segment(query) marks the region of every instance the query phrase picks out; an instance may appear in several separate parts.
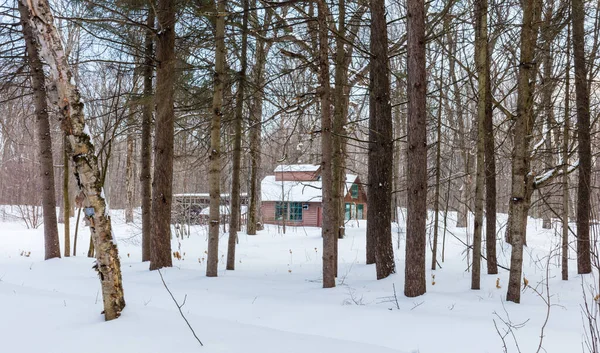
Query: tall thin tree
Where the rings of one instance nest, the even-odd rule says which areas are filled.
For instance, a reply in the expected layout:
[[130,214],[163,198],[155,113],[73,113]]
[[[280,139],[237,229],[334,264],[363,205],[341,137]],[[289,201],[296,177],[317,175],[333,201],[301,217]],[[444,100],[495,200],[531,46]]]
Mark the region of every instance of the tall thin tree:
[[147,28],[145,33],[144,54],[143,79],[143,102],[142,115],[141,154],[141,169],[140,173],[142,216],[142,261],[149,261],[151,257],[152,215],[152,174],[151,165],[152,123],[154,107],[153,97],[154,47],[154,35],[153,30],[155,22],[154,6],[149,5],[147,11],[147,18],[146,22]]
[[215,51],[215,70],[213,83],[214,95],[213,93],[211,131],[209,178],[210,207],[209,212],[209,225],[208,248],[206,276],[216,278],[217,274],[219,257],[218,256],[219,229],[220,217],[220,161],[221,155],[220,136],[222,116],[223,94],[225,86],[225,58],[226,53],[225,42],[225,22],[226,6],[227,0],[219,0],[217,7],[215,37],[216,46]]
[[58,228],[56,214],[56,200],[54,182],[54,171],[52,153],[52,146],[48,113],[46,89],[46,81],[41,60],[36,37],[28,21],[28,10],[19,2],[19,9],[21,17],[22,30],[24,35],[27,54],[27,60],[30,67],[38,142],[38,150],[40,165],[40,174],[42,185],[42,201],[44,228],[45,260],[60,257],[60,250]]
[[427,120],[426,103],[426,85],[425,30],[425,9],[423,0],[407,0],[407,41],[408,105],[407,130],[408,140],[407,167],[408,192],[407,203],[406,256],[404,294],[410,298],[426,293],[425,264],[426,227],[427,171],[427,157],[426,124]]
[[569,23],[567,31],[567,50],[565,86],[564,97],[565,97],[564,110],[563,142],[562,147],[563,172],[562,181],[562,229],[561,260],[561,272],[562,280],[568,280],[569,229],[569,174],[568,176],[569,160],[570,108],[570,69],[571,65],[570,52],[570,38],[571,28]]
[[508,227],[508,237],[512,244],[509,282],[506,300],[520,303],[523,254],[523,247],[525,242],[527,218],[534,186],[534,177],[530,172],[531,154],[530,147],[531,135],[535,118],[533,108],[535,86],[536,64],[534,60],[540,22],[541,4],[540,0],[522,2],[523,16],[520,39],[520,62],[518,74],[517,96],[517,113],[515,117],[514,134],[514,144],[512,154],[512,164],[511,191]]
[[485,154],[485,122],[486,118],[487,86],[488,75],[487,70],[488,43],[487,42],[487,0],[475,0],[475,15],[476,19],[475,30],[475,57],[478,82],[477,97],[477,135],[476,154],[475,211],[473,242],[472,276],[471,289],[480,290],[481,253],[483,222],[484,193],[485,181],[485,166],[484,162]]
[[332,148],[332,125],[331,102],[331,89],[329,79],[330,74],[328,53],[329,49],[327,17],[329,16],[326,0],[317,0],[318,12],[318,27],[319,49],[318,53],[319,81],[319,88],[321,115],[321,133],[322,155],[321,169],[322,177],[323,220],[322,227],[323,249],[323,288],[329,288],[336,286],[335,278],[335,242],[337,242],[337,233],[333,230],[336,210],[333,206],[333,201]]
[[485,71],[485,116],[483,124],[484,125],[485,175],[485,196],[486,240],[487,274],[497,274],[498,272],[496,249],[496,206],[497,202],[496,179],[496,159],[493,119],[493,113],[490,63],[493,47],[490,43],[487,28],[487,15],[489,7],[487,0],[481,0],[482,21],[486,24],[481,26],[486,30],[481,30],[480,35],[486,38],[481,40],[486,42]]
[[69,258],[70,254],[70,221],[71,211],[69,189],[69,169],[70,171],[69,162],[69,155],[70,153],[68,144],[67,135],[63,133],[63,197],[64,219],[64,256]]
[[246,81],[247,57],[248,7],[248,0],[243,0],[242,37],[240,59],[240,68],[238,82],[238,88],[236,100],[236,106],[234,126],[234,145],[233,149],[231,199],[231,205],[228,246],[226,270],[235,270],[235,250],[237,238],[237,233],[240,226],[240,183],[242,127],[243,115],[244,96]]
[[156,87],[156,96],[160,97],[156,102],[155,144],[154,159],[154,171],[152,195],[153,199],[152,206],[152,224],[150,270],[154,270],[172,266],[171,247],[171,216],[173,173],[174,141],[174,115],[175,49],[176,0],[159,0],[156,9],[158,24],[156,62],[157,60]]
[[572,37],[574,64],[577,117],[577,132],[579,163],[578,174],[576,222],[577,228],[577,266],[578,274],[591,273],[590,226],[591,156],[590,121],[590,100],[585,57],[585,34],[584,29],[585,17],[584,0],[571,0]]
[[392,190],[393,132],[392,114],[390,98],[390,87],[388,49],[387,24],[385,14],[385,0],[370,0],[371,18],[371,30],[370,47],[371,51],[370,68],[370,90],[368,176],[368,214],[367,231],[368,237],[375,240],[375,258],[377,279],[384,279],[395,272],[395,267],[391,228],[391,214],[390,210]]

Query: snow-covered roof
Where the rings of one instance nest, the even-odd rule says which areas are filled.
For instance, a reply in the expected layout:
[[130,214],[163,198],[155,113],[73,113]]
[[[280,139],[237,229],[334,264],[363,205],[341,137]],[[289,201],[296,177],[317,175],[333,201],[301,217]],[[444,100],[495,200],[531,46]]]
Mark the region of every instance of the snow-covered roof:
[[[186,197],[205,198],[209,198],[211,194],[207,193],[183,193],[179,194],[174,194],[173,197]],[[226,193],[225,194],[221,194],[221,198],[229,198],[230,194]],[[246,197],[249,195],[246,193],[241,193],[240,196],[242,197]]]
[[[220,215],[229,215],[230,213],[230,207],[225,205],[221,205],[220,208]],[[207,217],[210,213],[210,207],[206,207],[199,213],[202,215],[206,215]],[[247,206],[243,205],[241,207],[241,215],[243,215],[247,213]]]
[[[267,176],[262,180],[261,187],[261,191],[262,201],[277,201],[300,202],[322,202],[322,181],[277,181],[274,176]],[[346,174],[346,192],[350,189],[351,185],[356,181],[357,177],[356,175]]]
[[320,167],[320,165],[306,164],[295,164],[291,165],[280,165],[276,167],[274,171],[277,172],[313,172],[317,171]]

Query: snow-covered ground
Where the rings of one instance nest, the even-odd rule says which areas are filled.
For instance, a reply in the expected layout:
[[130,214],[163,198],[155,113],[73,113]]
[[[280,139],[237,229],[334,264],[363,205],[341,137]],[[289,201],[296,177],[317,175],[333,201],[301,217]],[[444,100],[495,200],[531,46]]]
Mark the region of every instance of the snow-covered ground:
[[[416,299],[403,296],[404,260],[403,225],[394,228],[394,247],[400,236],[400,247],[396,252],[397,275],[380,281],[375,280],[375,265],[365,265],[365,222],[348,224],[347,237],[339,242],[339,285],[333,289],[321,289],[322,239],[318,228],[288,228],[285,235],[272,225],[254,237],[240,233],[235,271],[225,271],[226,235],[222,236],[220,246],[221,256],[219,278],[206,278],[205,273],[206,229],[200,226],[192,227],[191,236],[172,240],[173,251],[179,251],[183,259],[174,259],[174,268],[161,270],[168,286],[180,303],[187,298],[182,310],[205,346],[200,347],[183,320],[156,272],[148,272],[148,263],[141,263],[140,225],[125,225],[120,211],[113,211],[114,231],[118,240],[127,306],[121,318],[110,322],[103,321],[99,282],[92,268],[93,260],[86,256],[90,230],[81,227],[77,257],[43,261],[43,229],[27,229],[19,220],[7,219],[0,226],[0,352],[73,352],[154,353],[177,352],[278,353],[338,352],[383,353],[391,352],[462,353],[502,352],[502,342],[494,325],[503,333],[509,316],[513,324],[525,323],[513,332],[522,352],[536,352],[547,310],[544,300],[530,288],[523,291],[522,304],[504,303],[509,272],[501,269],[499,275],[487,275],[483,267],[481,291],[470,291],[471,273],[466,271],[465,230],[455,228],[451,219],[446,234],[445,260],[437,271],[427,270],[427,294]],[[550,316],[544,332],[543,347],[547,352],[581,352],[585,326],[582,320],[582,277],[577,275],[573,250],[568,283],[560,279],[559,237],[554,230],[541,230],[541,223],[530,219],[523,276],[546,297],[546,268],[549,268]],[[499,262],[506,266],[510,255],[509,246],[499,243]],[[509,352],[517,352],[510,334],[506,339]]]

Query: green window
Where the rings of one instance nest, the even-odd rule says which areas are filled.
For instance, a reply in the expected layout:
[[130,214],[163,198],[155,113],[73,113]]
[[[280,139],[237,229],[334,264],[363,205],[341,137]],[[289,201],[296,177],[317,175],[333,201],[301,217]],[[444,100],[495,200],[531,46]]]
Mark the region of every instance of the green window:
[[351,204],[349,203],[345,203],[345,218],[346,220],[350,220],[351,218]]
[[364,219],[364,205],[362,204],[358,204],[357,207],[357,219]]
[[285,202],[276,202],[275,207],[275,219],[278,220],[287,219],[287,203]]
[[289,205],[289,212],[290,212],[289,216],[289,220],[296,221],[301,221],[302,219],[302,203],[298,202],[290,202]]
[[351,189],[351,197],[354,198],[358,198],[359,191],[358,189],[358,185],[356,184],[352,184]]

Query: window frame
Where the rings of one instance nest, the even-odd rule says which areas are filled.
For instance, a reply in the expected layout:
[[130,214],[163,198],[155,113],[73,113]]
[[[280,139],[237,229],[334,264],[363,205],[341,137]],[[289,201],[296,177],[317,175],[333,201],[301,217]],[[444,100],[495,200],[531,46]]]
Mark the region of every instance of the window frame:
[[358,184],[353,183],[351,186],[350,190],[350,194],[352,199],[358,199],[359,195],[359,189]]
[[288,211],[288,207],[287,202],[280,201],[276,201],[275,204],[275,220],[282,220],[287,219]]
[[303,219],[303,203],[301,202],[288,202],[289,207],[288,218],[291,221],[302,221]]

